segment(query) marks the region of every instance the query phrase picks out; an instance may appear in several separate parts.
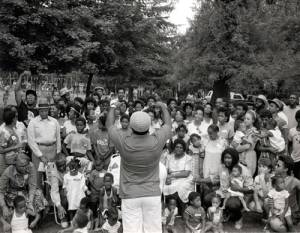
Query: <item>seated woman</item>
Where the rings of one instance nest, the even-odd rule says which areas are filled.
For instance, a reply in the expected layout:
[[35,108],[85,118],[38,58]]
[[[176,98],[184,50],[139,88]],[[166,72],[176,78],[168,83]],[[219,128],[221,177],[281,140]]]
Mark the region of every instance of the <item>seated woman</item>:
[[[242,169],[241,176],[243,177],[244,183],[242,188],[237,185],[231,185],[231,190],[236,192],[240,192],[244,194],[247,201],[253,192],[253,180],[251,176],[250,171],[243,165],[239,163],[239,154],[235,149],[231,148],[226,148],[223,152],[221,156],[221,165],[218,172],[215,176],[211,176],[208,178],[200,179],[200,182],[210,184],[213,186],[211,193],[206,192],[204,200],[204,204],[209,207],[211,203],[211,199],[216,193],[224,198],[229,186],[229,182],[230,174],[234,166],[239,165]],[[229,216],[232,220],[236,221],[235,226],[236,229],[242,229],[242,215],[243,205],[238,197],[231,197],[227,200],[225,208],[228,212]],[[218,187],[217,191],[214,190]]]
[[17,155],[15,165],[11,165],[5,170],[0,178],[0,206],[2,210],[2,215],[7,222],[10,222],[13,212],[13,201],[16,196],[24,196],[26,200],[27,204],[27,208],[31,215],[36,216],[34,221],[30,225],[31,228],[34,228],[38,222],[40,218],[40,213],[45,209],[46,201],[41,191],[36,188],[37,179],[36,176],[36,171],[33,164],[30,161],[29,157],[22,153]]
[[164,196],[165,194],[167,199],[170,194],[176,198],[178,205],[179,213],[182,214],[184,210],[185,206],[188,201],[188,196],[190,192],[194,191],[194,185],[191,170],[192,163],[192,159],[189,155],[185,153],[186,149],[186,143],[180,139],[176,139],[174,142],[174,148],[173,153],[167,156],[166,166],[168,174],[167,176],[166,183],[163,190]]

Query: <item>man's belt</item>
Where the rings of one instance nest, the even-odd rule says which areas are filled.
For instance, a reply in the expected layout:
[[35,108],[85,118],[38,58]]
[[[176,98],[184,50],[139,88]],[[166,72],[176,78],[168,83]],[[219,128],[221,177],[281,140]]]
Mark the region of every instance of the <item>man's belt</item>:
[[36,143],[40,146],[44,146],[48,147],[52,146],[56,144],[56,142],[51,142],[47,143]]

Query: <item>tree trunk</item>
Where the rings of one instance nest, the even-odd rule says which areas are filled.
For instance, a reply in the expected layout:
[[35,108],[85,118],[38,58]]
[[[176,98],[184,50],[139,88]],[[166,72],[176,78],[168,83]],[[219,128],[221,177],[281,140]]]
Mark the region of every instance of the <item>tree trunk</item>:
[[93,74],[89,74],[88,80],[86,88],[86,98],[89,97],[91,91],[91,87],[93,76]]
[[227,80],[223,79],[218,79],[214,81],[213,88],[213,95],[211,101],[211,102],[214,106],[216,99],[221,97],[227,99],[231,98],[230,97],[230,92],[229,87],[227,83]]

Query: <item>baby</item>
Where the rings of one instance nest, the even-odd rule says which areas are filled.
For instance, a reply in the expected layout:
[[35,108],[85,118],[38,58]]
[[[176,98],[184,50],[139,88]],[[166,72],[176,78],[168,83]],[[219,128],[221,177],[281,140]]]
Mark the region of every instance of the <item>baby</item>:
[[243,188],[244,183],[244,179],[242,175],[242,167],[238,165],[235,165],[232,169],[232,171],[230,175],[230,179],[229,186],[230,186],[227,191],[227,193],[224,200],[222,209],[225,209],[226,203],[230,196],[231,197],[238,197],[240,200],[242,204],[245,211],[250,211],[250,210],[247,206],[246,202],[244,198],[244,194],[242,192],[236,191],[234,191],[230,188],[233,186],[238,186],[239,188]]
[[256,135],[260,138],[268,138],[270,143],[270,145],[276,153],[279,153],[284,151],[285,149],[285,141],[283,137],[282,136],[281,132],[277,126],[277,122],[273,119],[269,119],[266,125],[266,130],[264,130],[259,134]]
[[245,135],[246,130],[246,126],[244,122],[239,120],[238,119],[235,123],[234,127],[235,131],[235,133],[233,139],[232,144],[234,148],[238,145],[243,144],[243,140]]

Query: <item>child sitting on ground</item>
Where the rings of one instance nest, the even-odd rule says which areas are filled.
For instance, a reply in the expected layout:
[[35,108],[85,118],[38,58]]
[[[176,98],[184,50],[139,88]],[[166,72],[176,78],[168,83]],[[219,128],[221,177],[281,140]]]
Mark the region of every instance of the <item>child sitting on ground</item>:
[[272,169],[272,164],[270,159],[268,158],[261,158],[258,162],[258,174],[255,178],[254,185],[254,192],[253,196],[254,198],[254,202],[250,203],[251,209],[252,209],[260,213],[264,213],[262,207],[264,204],[268,194],[272,187],[271,178],[274,175],[271,173]]
[[109,208],[109,209],[105,211],[104,215],[105,215],[106,220],[101,229],[102,231],[102,233],[122,233],[122,226],[120,222],[118,220],[118,209],[116,208]]
[[186,209],[184,213],[183,217],[185,224],[185,233],[196,233],[205,232],[206,222],[206,214],[204,210],[201,206],[201,198],[200,193],[195,192],[191,192],[188,197],[189,201],[189,205]]
[[[272,231],[279,232],[293,232],[294,230],[291,214],[291,208],[290,208],[288,199],[290,194],[286,189],[285,191],[285,185],[284,178],[280,176],[276,176],[272,178],[272,184],[273,188],[268,194],[268,198],[274,201],[270,209],[268,224]],[[289,229],[283,229],[287,227]]]
[[223,220],[223,209],[220,207],[221,203],[221,196],[220,196],[217,194],[213,196],[212,201],[212,206],[208,208],[207,217],[208,220],[205,232],[212,231],[215,233],[223,233],[224,231],[222,222]]
[[85,197],[81,199],[79,208],[76,212],[75,216],[73,218],[71,223],[71,227],[68,228],[60,231],[59,233],[69,232],[77,228],[80,224],[79,220],[82,216],[86,216],[88,219],[88,224],[84,226],[87,230],[91,230],[93,227],[93,215],[92,211],[88,208],[88,198]]
[[5,219],[1,216],[0,218],[3,226],[4,233],[10,233],[8,232],[15,233],[32,233],[28,226],[28,219],[26,211],[27,207],[26,206],[26,201],[24,197],[22,196],[16,196],[13,201],[14,206],[14,210],[10,224],[4,220]]
[[189,147],[189,153],[192,157],[192,174],[194,179],[196,180],[200,178],[203,178],[203,167],[204,153],[204,149],[201,143],[201,139],[200,135],[196,134],[192,134],[190,137],[190,141],[191,143]]
[[77,228],[72,232],[75,233],[87,233],[89,232],[88,230],[88,226],[87,228],[89,221],[89,220],[87,216],[85,214],[81,213],[76,216],[76,224],[75,228]]
[[175,223],[175,218],[178,214],[178,211],[176,199],[171,197],[172,198],[167,199],[167,209],[166,207],[163,211],[163,217],[162,221],[163,227],[163,233],[176,233],[176,230],[174,225]]
[[234,191],[230,188],[233,186],[238,186],[239,188],[243,188],[244,183],[244,179],[242,175],[242,170],[241,166],[237,165],[235,165],[232,169],[232,171],[230,175],[230,180],[229,185],[230,187],[228,188],[226,196],[224,200],[222,209],[225,209],[226,203],[229,198],[234,196],[239,198],[242,204],[245,211],[250,211],[248,207],[244,198],[244,194],[242,192]]
[[85,191],[87,190],[86,183],[86,179],[84,175],[78,171],[80,167],[79,162],[80,161],[76,159],[72,159],[68,165],[69,167],[69,171],[68,173],[64,175],[63,186],[64,191],[66,195],[68,202],[68,209],[71,220],[73,218],[78,208],[79,208],[81,199],[85,197]]

